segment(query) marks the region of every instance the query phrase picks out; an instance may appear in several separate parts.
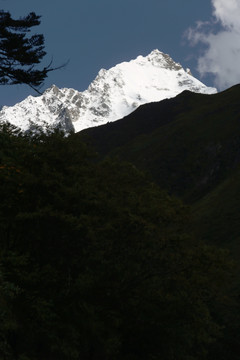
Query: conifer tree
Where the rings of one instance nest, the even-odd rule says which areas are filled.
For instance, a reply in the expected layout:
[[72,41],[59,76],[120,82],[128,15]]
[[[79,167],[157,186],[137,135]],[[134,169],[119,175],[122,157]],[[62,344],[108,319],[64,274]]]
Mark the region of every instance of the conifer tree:
[[46,78],[49,72],[56,69],[52,68],[50,64],[40,69],[37,66],[46,54],[44,50],[44,36],[40,34],[29,35],[31,28],[40,24],[40,17],[33,12],[29,13],[27,16],[17,19],[13,19],[10,13],[2,10],[0,12],[0,84],[5,85],[26,84],[38,92],[39,92],[38,88]]

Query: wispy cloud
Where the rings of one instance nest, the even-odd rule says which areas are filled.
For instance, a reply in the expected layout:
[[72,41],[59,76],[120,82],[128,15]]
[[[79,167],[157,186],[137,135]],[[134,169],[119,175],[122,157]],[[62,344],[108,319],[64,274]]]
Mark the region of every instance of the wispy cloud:
[[198,22],[195,27],[187,30],[186,35],[187,39],[190,40],[192,45],[196,45],[200,43],[205,45],[204,50],[198,61],[198,70],[202,77],[203,76],[210,73],[214,75],[215,82],[215,86],[222,90],[223,89],[240,82],[240,0],[211,0],[213,8],[212,19],[208,22]]

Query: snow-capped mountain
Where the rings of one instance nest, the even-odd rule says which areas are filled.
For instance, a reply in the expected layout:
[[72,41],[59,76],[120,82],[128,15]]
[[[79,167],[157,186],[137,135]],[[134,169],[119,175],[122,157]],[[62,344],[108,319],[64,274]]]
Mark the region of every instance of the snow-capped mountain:
[[129,62],[123,62],[107,70],[101,69],[93,82],[89,85],[88,89],[82,92],[73,89],[65,88],[60,89],[54,85],[48,89],[40,96],[35,97],[29,96],[23,101],[11,107],[3,107],[0,113],[0,121],[7,121],[25,130],[35,125],[42,126],[45,124],[52,126],[59,126],[67,130],[71,130],[74,126],[75,131],[79,131],[86,128],[104,124],[121,118],[127,115],[136,109],[140,105],[173,97],[185,90],[207,94],[212,94],[218,91],[214,88],[205,86],[204,84],[192,76],[189,69],[185,70],[179,63],[174,62],[170,56],[163,53],[158,50],[154,50],[146,57],[140,56]]

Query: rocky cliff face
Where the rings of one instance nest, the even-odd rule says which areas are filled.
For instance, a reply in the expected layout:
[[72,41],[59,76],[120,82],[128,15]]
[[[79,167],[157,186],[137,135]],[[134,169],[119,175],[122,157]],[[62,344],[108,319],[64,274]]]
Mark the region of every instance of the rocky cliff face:
[[101,125],[121,118],[127,115],[133,111],[139,106],[149,102],[158,101],[175,96],[185,90],[201,93],[212,94],[218,91],[214,88],[208,87],[192,76],[189,69],[184,70],[180,64],[175,62],[169,55],[163,53],[158,50],[154,50],[146,57],[140,56],[129,62],[123,62],[108,70],[101,69],[93,82],[89,85],[88,89],[82,92],[73,89],[65,88],[60,89],[54,85],[45,91],[42,96],[34,97],[30,96],[20,103],[12,107],[4,107],[0,112],[0,120],[9,122],[25,130],[36,125],[43,127],[47,125],[53,127],[58,126],[68,131],[74,128],[76,132],[89,127]]

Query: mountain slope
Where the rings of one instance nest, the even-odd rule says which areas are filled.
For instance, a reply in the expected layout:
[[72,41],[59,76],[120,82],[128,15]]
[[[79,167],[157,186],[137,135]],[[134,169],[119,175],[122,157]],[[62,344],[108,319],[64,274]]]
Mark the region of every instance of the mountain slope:
[[194,230],[200,237],[220,246],[229,248],[237,260],[239,260],[240,252],[240,205],[240,166],[238,166],[235,171],[232,171],[229,176],[225,178],[222,182],[203,197],[193,204],[192,209],[194,224]]
[[193,213],[195,233],[208,242],[229,248],[236,256],[240,255],[239,239],[240,229],[240,207],[239,203],[240,195],[240,105],[239,101],[240,93],[240,85],[237,85],[223,92],[212,95],[196,94],[186,91],[174,98],[155,103],[144,105],[128,116],[116,122],[99,127],[88,129],[74,135],[80,137],[95,147],[100,157],[115,156],[121,160],[129,161],[139,168],[148,173],[151,178],[170,193],[176,195],[181,198],[191,206]]
[[101,154],[114,154],[126,160],[132,161],[141,168],[149,172],[158,183],[169,191],[191,202],[205,194],[237,167],[240,161],[240,123],[239,119],[240,107],[239,102],[240,86],[236,86],[221,93],[209,96],[209,95],[196,94],[186,91],[174,98],[155,103],[144,105],[128,116],[121,120],[98,128],[87,129],[79,134],[93,144]]
[[12,107],[4,107],[0,113],[0,120],[7,121],[26,130],[31,126],[31,122],[44,127],[44,122],[52,126],[57,126],[59,123],[61,127],[67,126],[67,130],[71,129],[71,122],[76,131],[114,121],[127,115],[133,111],[139,106],[146,103],[173,97],[185,90],[188,90],[199,93],[211,94],[216,92],[215,88],[208,87],[192,76],[189,69],[185,71],[180,64],[173,61],[170,56],[163,53],[158,50],[154,50],[146,57],[140,56],[129,62],[123,62],[108,70],[102,69],[86,91],[82,92],[72,89],[65,88],[61,89],[54,85],[44,92],[42,96],[34,97],[30,96],[22,102]]

